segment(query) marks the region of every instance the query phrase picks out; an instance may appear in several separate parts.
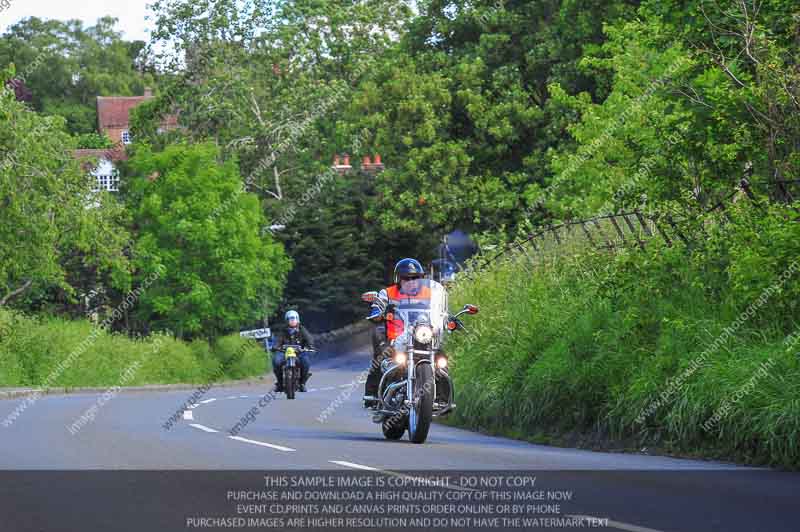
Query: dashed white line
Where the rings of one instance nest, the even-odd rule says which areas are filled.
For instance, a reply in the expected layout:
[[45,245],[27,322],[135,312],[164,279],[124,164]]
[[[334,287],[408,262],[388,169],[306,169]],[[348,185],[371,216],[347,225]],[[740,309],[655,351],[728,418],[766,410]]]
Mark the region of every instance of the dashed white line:
[[233,395],[235,396],[229,396],[225,398],[227,399],[236,399],[240,397],[238,396],[237,396]]
[[216,430],[205,426],[204,425],[192,423],[188,425],[190,426],[208,433],[215,433],[220,432]]
[[315,392],[318,390],[315,388],[311,388],[313,389],[308,389],[307,392]]
[[329,387],[325,387],[318,389],[321,391],[325,391],[334,390],[335,388],[335,386],[327,386]]
[[217,400],[216,398],[209,398],[211,399],[207,399],[199,402],[202,404],[205,404],[213,402]]
[[183,413],[183,419],[186,420],[193,420],[193,414],[192,410],[185,410]]
[[351,384],[345,384],[337,386],[340,388],[350,388],[354,386]]
[[247,395],[240,395],[239,398],[249,398],[249,396]]
[[260,446],[271,448],[277,450],[288,452],[293,452],[297,450],[291,448],[267,443],[249,439],[237,436],[229,436],[229,438],[235,440]]
[[582,518],[586,520],[593,520],[607,523],[607,526],[618,529],[630,532],[663,532],[659,530],[616,521],[606,518],[602,518],[586,515],[567,515],[567,517],[576,518]]
[[329,462],[335,464],[355,469],[370,471],[375,471],[382,472],[382,470],[377,468],[372,467],[345,461],[330,460]]

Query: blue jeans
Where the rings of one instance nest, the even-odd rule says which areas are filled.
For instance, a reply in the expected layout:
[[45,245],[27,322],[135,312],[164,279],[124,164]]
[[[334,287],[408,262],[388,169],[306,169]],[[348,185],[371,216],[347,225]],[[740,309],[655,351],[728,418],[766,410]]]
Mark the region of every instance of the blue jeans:
[[[285,352],[274,352],[272,359],[273,370],[278,384],[282,387],[283,385],[283,367],[285,363]],[[297,357],[301,371],[301,383],[305,383],[308,377],[308,373],[310,369],[310,358],[308,354],[302,351]]]

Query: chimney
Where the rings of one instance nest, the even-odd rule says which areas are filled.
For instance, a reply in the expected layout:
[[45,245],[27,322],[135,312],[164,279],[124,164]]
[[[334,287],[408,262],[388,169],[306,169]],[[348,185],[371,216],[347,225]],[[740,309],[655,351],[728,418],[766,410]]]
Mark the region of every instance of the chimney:
[[153,96],[151,87],[145,87],[144,90],[144,97],[146,98],[150,98]]
[[349,154],[344,154],[340,155],[335,153],[333,167],[339,174],[343,174],[347,172],[353,168],[350,164],[350,159]]
[[379,173],[384,169],[384,165],[382,163],[380,154],[375,154],[371,163],[369,156],[364,156],[364,162],[362,165],[362,169],[366,172],[374,176]]

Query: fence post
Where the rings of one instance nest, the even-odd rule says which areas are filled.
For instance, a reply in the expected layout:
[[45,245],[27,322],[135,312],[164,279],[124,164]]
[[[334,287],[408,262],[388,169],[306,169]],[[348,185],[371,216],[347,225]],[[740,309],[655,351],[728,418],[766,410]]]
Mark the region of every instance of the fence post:
[[595,244],[594,240],[585,225],[585,221],[580,221],[580,224],[591,245],[596,249],[597,249],[597,245]]
[[611,215],[609,219],[619,235],[623,244],[626,242],[623,231],[621,229],[618,224],[616,220],[616,215]]
[[598,231],[601,235],[606,243],[607,247],[610,249],[614,247],[613,243],[608,238],[602,230],[602,228],[598,222],[596,218],[591,220],[597,228]]
[[636,240],[640,248],[644,251],[644,243],[639,237],[633,225],[626,214],[622,214],[622,217],[625,221],[631,231],[632,234]]
[[666,231],[664,231],[660,224],[660,220],[655,218],[652,220],[654,221],[654,225],[659,233],[666,242],[669,247],[673,245],[672,241],[668,235]]
[[652,231],[650,229],[647,225],[641,213],[637,210],[633,212],[636,216],[638,221],[644,232],[648,237],[652,237],[653,235]]
[[685,237],[677,226],[670,214],[667,214],[666,217],[668,222],[673,229],[677,235],[684,243],[688,247],[690,247],[690,243],[686,237]]

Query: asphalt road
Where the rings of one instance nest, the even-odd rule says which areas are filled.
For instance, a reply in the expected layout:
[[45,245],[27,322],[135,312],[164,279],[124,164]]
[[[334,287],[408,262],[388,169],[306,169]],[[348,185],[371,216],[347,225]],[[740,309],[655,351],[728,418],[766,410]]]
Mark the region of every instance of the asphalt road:
[[[603,529],[637,531],[800,531],[800,475],[707,462],[638,455],[602,453],[529,444],[435,424],[425,445],[387,441],[360,405],[363,374],[370,358],[366,347],[336,356],[323,356],[315,361],[308,392],[291,401],[269,395],[271,376],[262,386],[214,387],[202,394],[201,403],[190,409],[181,408],[194,390],[158,392],[122,392],[96,409],[94,420],[74,425],[101,400],[102,393],[43,396],[8,427],[0,427],[0,469],[8,479],[13,471],[134,470],[252,470],[309,470],[397,472],[415,470],[493,470],[533,472],[575,494],[568,514],[608,519]],[[32,482],[26,490],[9,481],[0,488],[0,502],[7,506],[13,498],[18,513],[20,496],[34,497],[42,485]],[[28,529],[20,519],[9,529],[0,517],[0,530],[48,530],[33,522]],[[0,420],[12,412],[20,400],[0,401]],[[75,491],[64,504],[79,504],[86,497]],[[175,412],[179,418],[168,430],[164,425]]]

